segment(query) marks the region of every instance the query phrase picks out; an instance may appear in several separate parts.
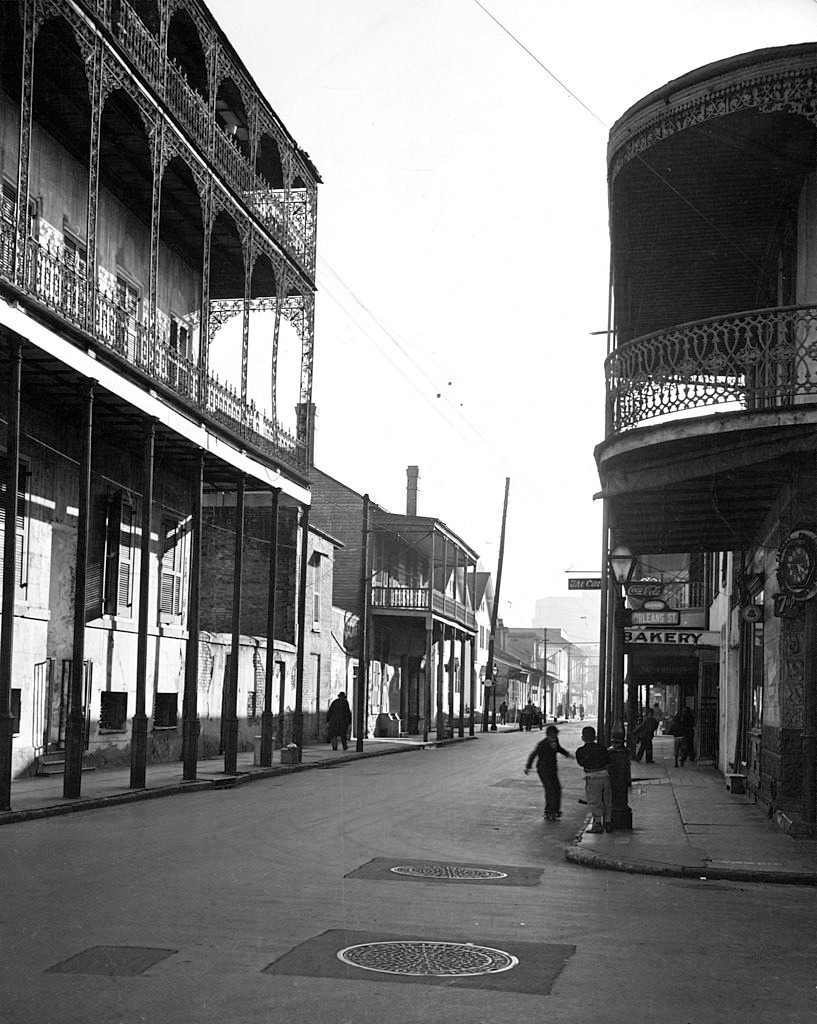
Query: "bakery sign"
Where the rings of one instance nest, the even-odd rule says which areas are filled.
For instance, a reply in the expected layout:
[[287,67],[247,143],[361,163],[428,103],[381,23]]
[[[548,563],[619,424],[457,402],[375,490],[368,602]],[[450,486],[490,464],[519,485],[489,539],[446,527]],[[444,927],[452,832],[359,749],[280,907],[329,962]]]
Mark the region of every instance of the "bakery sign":
[[688,629],[663,629],[634,627],[624,629],[624,644],[640,645],[650,645],[655,644],[685,647],[710,646],[720,646],[720,633],[715,631]]

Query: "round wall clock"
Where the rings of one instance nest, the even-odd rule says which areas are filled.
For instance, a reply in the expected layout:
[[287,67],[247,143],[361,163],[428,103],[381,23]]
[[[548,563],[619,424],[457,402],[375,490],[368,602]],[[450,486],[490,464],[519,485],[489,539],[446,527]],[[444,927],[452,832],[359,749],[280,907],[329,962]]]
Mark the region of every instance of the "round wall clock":
[[777,577],[780,590],[799,601],[804,601],[817,594],[817,535],[807,530],[794,530],[781,547],[778,560]]

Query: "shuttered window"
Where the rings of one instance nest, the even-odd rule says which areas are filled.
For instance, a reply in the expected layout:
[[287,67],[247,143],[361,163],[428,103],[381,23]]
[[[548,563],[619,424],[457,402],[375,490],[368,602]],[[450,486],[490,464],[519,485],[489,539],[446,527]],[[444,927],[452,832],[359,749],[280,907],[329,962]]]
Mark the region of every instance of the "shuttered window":
[[184,546],[184,536],[183,525],[178,519],[164,518],[162,522],[162,550],[160,592],[160,619],[165,622],[181,622],[183,607]]
[[313,614],[312,615],[312,629],[319,629],[321,622],[321,598],[322,594],[321,577],[321,556],[318,554],[313,554],[309,563],[311,580]]
[[[15,540],[15,583],[17,590],[17,597],[23,597],[28,584],[28,518],[26,514],[25,482],[28,475],[27,467],[21,462],[19,466],[17,509],[15,528],[16,533]],[[0,455],[0,581],[2,581],[2,576],[5,547],[5,502],[7,467],[7,459]]]
[[134,507],[121,490],[113,496],[109,504],[107,518],[104,600],[104,611],[108,614],[131,615],[133,603]]

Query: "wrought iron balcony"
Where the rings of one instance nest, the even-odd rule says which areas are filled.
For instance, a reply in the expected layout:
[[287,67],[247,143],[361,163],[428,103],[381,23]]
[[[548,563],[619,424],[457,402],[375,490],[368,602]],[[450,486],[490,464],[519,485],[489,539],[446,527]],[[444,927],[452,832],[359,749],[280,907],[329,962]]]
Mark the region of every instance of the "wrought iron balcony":
[[[200,367],[160,338],[148,325],[97,288],[91,293],[92,305],[89,313],[89,290],[84,264],[67,260],[62,252],[53,252],[39,242],[29,239],[26,248],[25,292],[61,319],[93,335],[99,343],[180,397],[186,405],[192,406],[217,420],[233,433],[284,464],[302,472],[308,467],[305,444],[262,413],[253,402],[245,403],[235,389],[202,371]],[[0,212],[0,276],[13,283],[15,226],[12,209],[8,218],[4,207]]]
[[171,59],[164,60],[158,42],[126,0],[121,0],[117,31],[120,43],[141,73],[180,121],[201,152],[209,156],[224,178],[247,203],[251,210],[278,241],[289,249],[303,267],[312,275],[315,270],[315,230],[309,214],[309,203],[305,192],[294,190],[288,197],[284,190],[272,189],[256,172],[237,144],[214,120],[207,102],[189,83],[181,67]]
[[817,395],[817,306],[794,306],[750,311],[685,324],[621,343],[606,361],[607,403],[606,432],[608,437],[633,428],[658,417],[669,417],[699,408],[727,405],[739,410],[778,410],[813,401]]

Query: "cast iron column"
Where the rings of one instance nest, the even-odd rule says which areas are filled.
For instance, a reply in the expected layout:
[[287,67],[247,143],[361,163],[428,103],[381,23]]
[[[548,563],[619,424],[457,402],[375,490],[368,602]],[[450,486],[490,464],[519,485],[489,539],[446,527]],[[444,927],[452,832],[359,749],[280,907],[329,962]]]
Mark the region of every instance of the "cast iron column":
[[460,708],[458,734],[458,738],[464,738],[465,716],[465,706],[466,688],[465,684],[466,674],[466,646],[467,638],[465,633],[462,632],[460,646]]
[[202,499],[204,460],[200,455],[195,481],[192,524],[188,598],[188,634],[186,646],[183,710],[183,738],[182,742],[183,776],[184,781],[195,781],[197,774],[198,741],[200,726],[197,709],[199,658],[200,604],[202,517]]
[[152,515],[155,435],[155,423],[152,419],[146,424],[144,440],[142,512],[141,524],[138,630],[137,641],[135,711],[132,721],[130,788],[144,788],[146,783],[147,737],[146,695],[147,681],[147,655],[150,570],[151,523]]
[[274,639],[276,603],[278,529],[278,517],[280,489],[273,489],[271,510],[269,574],[267,621],[267,651],[265,673],[264,705],[261,717],[261,733],[260,764],[267,767],[272,765],[273,751],[273,686],[275,666],[274,651]]
[[65,798],[79,798],[81,791],[81,782],[85,719],[83,706],[85,619],[91,471],[94,383],[89,381],[86,386],[81,444],[82,450],[78,482],[79,486],[74,597],[72,668],[70,682],[70,699],[65,741],[65,760],[63,794]]
[[817,639],[817,598],[811,598],[805,604],[805,653],[803,699],[803,726],[801,736],[803,778],[801,796],[801,808],[802,820],[809,834],[814,834],[817,813],[817,682],[815,670],[817,666],[817,655],[814,650]]
[[0,810],[10,810],[13,742],[13,719],[11,707],[11,689],[13,666],[14,610],[16,586],[16,531],[19,478],[19,434],[22,346],[19,341],[13,341],[9,355],[7,463],[6,488],[2,607],[2,622],[0,626]]
[[303,742],[303,690],[305,659],[305,647],[306,593],[308,554],[309,506],[304,506],[301,512],[301,541],[298,610],[298,622],[295,709],[294,708],[293,741],[299,749],[299,757]]
[[475,710],[476,688],[476,651],[477,639],[473,634],[470,638],[470,671],[469,678],[470,686],[469,693],[470,701],[469,724],[469,736],[475,736]]
[[225,703],[224,734],[224,773],[235,774],[237,769],[238,728],[237,705],[240,646],[241,602],[243,564],[244,512],[246,479],[242,473],[238,480],[236,495],[234,564],[231,654],[227,699]]
[[632,813],[628,803],[628,790],[630,782],[629,754],[626,748],[623,715],[624,706],[623,691],[625,599],[619,585],[611,582],[611,589],[615,589],[611,668],[612,672],[611,688],[612,694],[611,710],[613,723],[611,732],[612,746],[609,752],[608,772],[611,780],[612,802],[612,825],[615,830],[632,830]]

